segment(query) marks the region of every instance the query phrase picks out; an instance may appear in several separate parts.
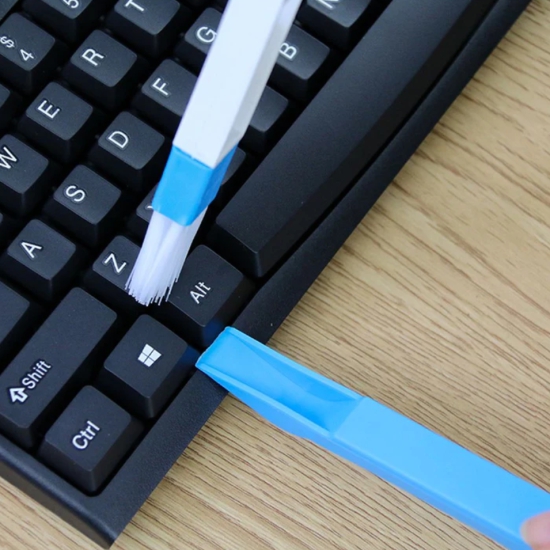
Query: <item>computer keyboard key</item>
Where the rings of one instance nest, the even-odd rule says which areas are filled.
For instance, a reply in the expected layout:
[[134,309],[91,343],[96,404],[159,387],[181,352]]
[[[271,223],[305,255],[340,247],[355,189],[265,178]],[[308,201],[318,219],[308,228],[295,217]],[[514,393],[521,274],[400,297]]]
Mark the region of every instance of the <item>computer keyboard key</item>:
[[18,96],[6,87],[0,84],[0,132],[6,129],[13,119],[18,113],[21,102]]
[[87,383],[94,366],[101,358],[104,347],[111,339],[117,318],[115,313],[83,290],[78,288],[71,290],[6,368],[0,376],[0,432],[9,437],[24,448],[31,449],[37,444],[49,421],[57,415],[62,407],[81,385]]
[[278,87],[283,93],[301,101],[309,99],[319,86],[326,74],[326,70],[330,61],[330,49],[324,44],[294,24],[281,48],[279,56],[270,79],[274,86]]
[[46,151],[58,161],[66,163],[76,160],[89,145],[101,121],[91,105],[73,93],[57,83],[50,83],[45,88],[30,105],[21,119],[18,127],[19,131]]
[[136,86],[146,66],[142,59],[131,50],[104,32],[96,30],[90,35],[74,53],[63,71],[63,77],[85,96],[106,109],[113,109],[119,107]]
[[128,222],[128,227],[132,233],[142,239],[144,238],[153,213],[152,202],[157,186],[155,186],[141,202]]
[[35,305],[8,286],[4,282],[0,281],[0,371],[5,366],[7,356],[23,343],[23,338],[27,336],[37,323],[38,309]]
[[14,280],[38,297],[48,301],[57,297],[75,277],[78,269],[83,259],[82,252],[70,241],[40,220],[31,220],[14,240],[8,248],[0,260],[0,268]]
[[141,88],[134,98],[133,105],[146,119],[161,130],[170,135],[174,135],[194,88],[197,78],[193,73],[171,60],[164,60]]
[[107,173],[115,178],[123,185],[139,192],[147,190],[160,179],[169,151],[169,145],[163,135],[159,133],[136,117],[128,112],[122,112],[112,123],[102,135],[90,153],[90,160]]
[[20,14],[16,13],[9,16],[0,26],[0,73],[5,80],[19,91],[26,94],[30,94],[40,88],[54,73],[62,58],[61,47],[51,35]]
[[0,21],[2,21],[8,14],[21,0],[2,0],[2,2],[0,2]]
[[124,236],[116,236],[100,255],[85,275],[84,280],[85,285],[109,305],[130,314],[138,313],[145,308],[139,304],[126,292],[125,286],[139,253],[139,247]]
[[144,315],[137,320],[106,360],[97,380],[98,387],[132,414],[141,418],[150,419],[158,416],[175,392],[179,390],[184,382],[191,374],[199,354],[177,335],[152,318]]
[[184,61],[197,71],[200,70],[211,45],[214,41],[217,35],[217,31],[221,18],[221,13],[213,8],[207,8],[189,29],[175,49],[175,55],[179,58]]
[[252,285],[241,273],[217,254],[204,245],[200,245],[191,252],[187,259],[177,282],[174,286],[167,302],[163,303],[158,312],[160,318],[168,324],[174,331],[199,348],[204,348],[210,345],[218,335],[236,316],[252,292]]
[[111,231],[119,221],[121,199],[122,195],[120,190],[86,166],[79,165],[72,171],[58,188],[46,206],[45,211],[52,219],[85,244],[91,247],[97,247]]
[[[318,40],[294,24],[289,34],[281,47],[277,62],[271,76],[270,81],[284,93],[298,100],[307,100],[313,93],[325,77],[330,60],[330,49]],[[200,70],[208,52],[217,35],[217,31],[221,18],[221,13],[213,8],[207,8],[185,34],[175,50],[175,55],[196,70]]]
[[258,154],[264,154],[282,133],[288,121],[288,117],[290,104],[288,100],[280,94],[266,86],[243,140],[243,146]]
[[0,139],[0,204],[11,211],[18,215],[27,215],[42,201],[50,190],[58,175],[58,171],[51,161],[12,135],[6,135]]
[[[219,191],[209,208],[205,220],[202,225],[206,228],[210,225],[209,221],[209,214],[219,211],[227,202],[234,193],[240,183],[242,183],[241,173],[247,159],[246,153],[242,149],[237,148],[223,178]],[[156,185],[147,195],[139,205],[134,213],[127,224],[130,231],[141,239],[145,236],[153,212],[152,203],[156,187]],[[198,241],[203,230],[202,226],[196,239]]]
[[[474,1],[441,5],[435,0],[425,0],[438,17],[438,25],[416,8],[418,4],[394,0],[324,87],[247,180],[217,218],[209,239],[210,244],[247,276],[260,278],[266,276],[316,224],[322,216],[377,155],[447,66],[449,52],[459,49],[458,30],[464,26],[455,27],[457,17],[464,17],[467,22],[485,12],[482,4]],[[250,211],[261,212],[261,216],[249,216]],[[330,139],[330,135],[337,135],[339,139]],[[330,133],[326,128],[330,120]]]
[[38,457],[87,494],[97,492],[131,449],[142,431],[142,426],[123,409],[92,386],[86,386],[81,390],[47,432],[38,452]]
[[89,32],[96,23],[98,19],[108,4],[110,0],[25,0],[23,7],[28,12],[38,21],[62,39],[68,42],[76,42]]
[[157,57],[165,51],[182,30],[184,25],[191,15],[190,11],[175,0],[119,0],[107,18],[107,27],[122,38],[130,45],[144,55],[151,57]]
[[365,31],[363,21],[372,11],[383,3],[388,4],[390,0],[306,0],[299,11],[298,18],[305,26],[322,39],[335,46],[342,49],[348,49],[360,33]]

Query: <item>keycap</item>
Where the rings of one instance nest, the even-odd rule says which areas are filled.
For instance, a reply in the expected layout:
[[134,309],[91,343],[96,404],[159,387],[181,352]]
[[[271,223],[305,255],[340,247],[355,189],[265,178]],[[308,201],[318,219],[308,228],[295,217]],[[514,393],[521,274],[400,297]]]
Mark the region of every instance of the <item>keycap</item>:
[[92,266],[85,275],[84,280],[85,285],[108,304],[129,314],[138,313],[144,309],[125,291],[125,286],[139,253],[139,247],[124,236],[116,236],[99,256]]
[[[454,3],[452,11],[434,1],[432,7],[437,13],[441,24],[436,25],[415,7],[415,2],[400,1],[396,9],[394,0],[325,85],[218,216],[207,242],[244,274],[254,278],[265,277],[278,264],[315,225],[379,152],[402,123],[404,114],[409,112],[430,88],[446,66],[450,49],[461,47],[457,36],[453,44],[448,43],[447,34],[455,23],[458,11],[463,9]],[[385,187],[380,185],[372,187],[371,196],[373,203]],[[481,9],[479,3],[473,2],[469,7]]]
[[77,288],[70,291],[17,355],[0,376],[0,431],[25,448],[29,449],[35,446],[47,427],[48,422],[60,412],[60,408],[74,393],[78,387],[87,381],[97,358],[101,357],[102,347],[110,339],[116,320],[116,313],[82,290]]
[[0,4],[0,21],[2,21],[10,11],[11,10],[21,1],[19,0],[3,0]]
[[204,348],[211,344],[217,336],[237,315],[252,291],[252,287],[249,281],[236,269],[217,254],[204,245],[200,245],[191,252],[184,265],[178,281],[174,286],[168,301],[161,306],[158,313],[160,319],[166,322],[176,333],[180,334],[192,344]]
[[161,175],[169,152],[169,145],[162,135],[130,113],[122,112],[113,122],[102,135],[90,153],[90,160],[95,163],[108,174],[112,176],[125,186],[138,191],[145,190],[157,182]]
[[45,208],[45,212],[56,222],[85,244],[91,247],[97,247],[120,221],[121,212],[120,207],[122,194],[120,190],[88,167],[79,164],[57,189]]
[[133,105],[146,119],[162,131],[174,135],[190,98],[197,79],[195,75],[172,60],[164,60],[141,88],[134,98]]
[[305,27],[327,42],[342,49],[348,49],[360,34],[365,31],[367,26],[363,21],[371,15],[373,22],[376,14],[375,9],[381,4],[381,0],[305,0],[299,12],[298,17]]
[[64,40],[70,42],[75,42],[80,39],[89,32],[96,23],[99,17],[106,8],[109,0],[25,0],[24,5],[24,9],[31,14],[38,21],[55,34]]
[[114,399],[133,415],[146,419],[155,418],[164,408],[170,399],[192,372],[199,354],[177,335],[149,316],[144,315],[139,318],[109,356],[100,372],[97,383],[99,388]]
[[102,31],[95,30],[74,53],[62,72],[67,81],[89,99],[107,109],[113,109],[118,108],[136,86],[145,68],[143,61],[131,50]]
[[30,213],[45,197],[58,176],[58,170],[48,159],[12,135],[5,135],[0,140],[0,204],[18,215],[25,215]]
[[321,42],[294,24],[281,48],[279,56],[270,79],[274,86],[278,87],[283,93],[295,99],[303,101],[309,99],[317,89],[324,78],[329,65],[330,49]]
[[219,23],[221,19],[221,13],[213,8],[207,8],[199,17],[186,33],[175,49],[175,55],[186,62],[195,70],[199,71],[205,59],[211,45],[215,40]]
[[[295,99],[302,101],[309,99],[325,77],[330,66],[330,49],[318,40],[294,24],[281,47],[277,62],[271,76],[270,81],[284,93]],[[196,71],[200,70],[208,52],[217,35],[217,30],[222,14],[214,8],[207,8],[186,33],[175,49],[175,55],[191,66]]]
[[107,26],[139,52],[150,57],[158,57],[168,48],[191,16],[191,12],[175,0],[119,0],[107,18]]
[[15,116],[18,114],[20,104],[20,100],[17,95],[4,86],[0,84],[0,131],[6,129]]
[[0,309],[0,369],[5,366],[8,355],[18,346],[22,343],[23,339],[36,325],[38,318],[38,309],[34,304],[0,280],[0,303],[2,307]]
[[69,240],[40,220],[31,220],[14,240],[0,260],[0,268],[15,281],[22,285],[35,295],[45,300],[51,300],[58,296],[68,285],[76,275],[77,270],[83,259],[81,251]]
[[142,431],[142,426],[121,407],[91,386],[86,386],[77,395],[48,431],[39,449],[38,455],[47,464],[82,490],[89,493],[97,492],[131,449]]
[[[233,195],[238,185],[242,180],[240,175],[242,168],[246,161],[247,156],[242,149],[238,148],[235,152],[222,181],[220,188],[216,197],[209,208],[207,215],[212,211],[218,211],[227,201],[229,197]],[[154,194],[156,190],[156,185],[147,195],[137,208],[135,212],[128,222],[128,226],[131,231],[141,239],[145,236],[153,212],[152,205]],[[208,219],[206,216],[203,226],[208,227]],[[196,240],[200,240],[199,236]]]
[[53,37],[45,31],[18,13],[9,16],[0,26],[0,73],[4,79],[22,93],[29,94],[41,87],[52,75],[62,58],[62,49]]
[[289,107],[289,102],[285,97],[266,86],[243,140],[243,146],[258,154],[264,154],[269,148],[283,132],[288,121]]
[[76,160],[81,153],[87,148],[102,120],[96,114],[92,106],[76,95],[57,83],[50,83],[45,88],[30,105],[21,119],[18,128],[22,133],[46,151],[56,159],[62,162],[70,162]]

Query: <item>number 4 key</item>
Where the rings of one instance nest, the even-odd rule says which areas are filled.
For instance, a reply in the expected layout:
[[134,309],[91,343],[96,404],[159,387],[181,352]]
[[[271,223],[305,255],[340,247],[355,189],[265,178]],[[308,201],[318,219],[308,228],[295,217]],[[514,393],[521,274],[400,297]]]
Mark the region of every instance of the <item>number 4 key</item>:
[[39,90],[52,75],[62,59],[62,47],[55,38],[18,13],[11,15],[0,27],[0,73],[11,85],[24,94],[30,94]]

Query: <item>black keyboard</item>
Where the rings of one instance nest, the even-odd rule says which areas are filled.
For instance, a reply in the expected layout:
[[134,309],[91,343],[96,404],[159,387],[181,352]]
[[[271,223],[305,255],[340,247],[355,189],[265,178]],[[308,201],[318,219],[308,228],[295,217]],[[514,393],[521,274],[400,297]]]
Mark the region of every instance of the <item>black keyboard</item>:
[[0,450],[0,473],[101,545],[110,546],[222,400],[225,391],[193,367],[199,355],[228,324],[264,342],[268,340],[527,5],[529,0],[306,0],[285,43],[262,99],[168,302],[143,309],[123,291],[151,215],[151,199],[165,163],[172,138],[219,24],[224,2],[203,0],[0,0]]

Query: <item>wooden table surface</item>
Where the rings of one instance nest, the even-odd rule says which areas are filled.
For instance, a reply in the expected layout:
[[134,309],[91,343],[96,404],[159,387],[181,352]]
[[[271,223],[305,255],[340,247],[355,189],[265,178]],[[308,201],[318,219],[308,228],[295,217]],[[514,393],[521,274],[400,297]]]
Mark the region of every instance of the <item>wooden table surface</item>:
[[[510,470],[550,490],[550,0],[536,0],[366,218],[273,339],[272,345],[291,357],[374,398]],[[497,545],[364,471],[272,427],[231,397],[227,399],[147,502],[115,545],[116,550],[198,549],[203,550],[320,549],[495,550]],[[0,484],[0,549],[92,549],[96,546],[3,480]]]

